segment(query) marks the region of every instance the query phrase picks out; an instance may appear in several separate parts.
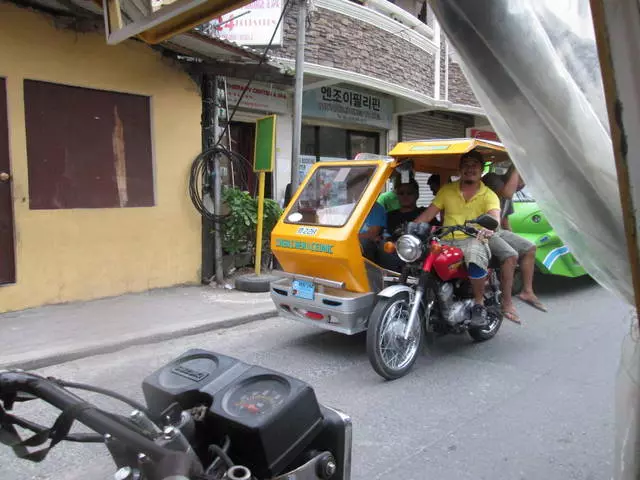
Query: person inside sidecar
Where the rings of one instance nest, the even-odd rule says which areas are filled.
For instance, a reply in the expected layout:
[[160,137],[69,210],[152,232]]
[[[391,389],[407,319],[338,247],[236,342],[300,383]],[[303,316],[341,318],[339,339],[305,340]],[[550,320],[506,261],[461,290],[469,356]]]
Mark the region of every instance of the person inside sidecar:
[[397,176],[395,180],[394,190],[399,200],[399,208],[388,212],[387,217],[387,232],[392,235],[397,229],[407,223],[415,220],[425,209],[424,207],[418,207],[417,203],[419,196],[419,186],[416,180],[412,178],[406,183],[402,183],[401,177]]

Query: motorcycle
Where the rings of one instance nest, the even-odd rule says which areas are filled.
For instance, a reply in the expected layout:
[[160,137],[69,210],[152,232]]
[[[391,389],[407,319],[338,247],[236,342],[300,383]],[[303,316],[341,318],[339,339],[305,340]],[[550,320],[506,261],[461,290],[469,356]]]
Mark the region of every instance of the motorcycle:
[[[142,385],[146,406],[115,392],[85,384],[76,383],[16,370],[0,371],[0,442],[10,447],[19,458],[36,462],[44,460],[50,450],[61,441],[105,444],[117,468],[114,478],[118,480],[246,480],[269,479],[349,480],[351,465],[351,420],[347,415],[318,403],[313,388],[298,379],[217,353],[195,349],[187,352],[147,377]],[[10,413],[16,402],[25,402],[40,399],[63,411],[52,427],[48,428]],[[90,391],[114,398],[134,408],[129,416],[120,415],[101,409],[68,390]],[[96,433],[72,433],[71,429],[76,420]],[[23,439],[19,429],[33,432],[33,436]],[[48,443],[47,447],[35,451],[28,450]]]
[[403,233],[384,246],[388,253],[395,251],[405,265],[399,282],[378,292],[378,300],[370,316],[367,331],[367,351],[369,360],[374,370],[385,379],[392,380],[404,376],[414,364],[427,334],[438,335],[468,333],[475,341],[485,341],[495,337],[502,323],[501,295],[498,270],[494,260],[490,263],[484,296],[484,301],[487,312],[487,324],[481,327],[471,325],[471,308],[475,304],[461,249],[443,243],[442,238],[458,231],[470,237],[478,237],[480,230],[474,224],[492,231],[498,228],[498,221],[490,215],[483,215],[460,226],[434,227],[424,223],[409,223]]

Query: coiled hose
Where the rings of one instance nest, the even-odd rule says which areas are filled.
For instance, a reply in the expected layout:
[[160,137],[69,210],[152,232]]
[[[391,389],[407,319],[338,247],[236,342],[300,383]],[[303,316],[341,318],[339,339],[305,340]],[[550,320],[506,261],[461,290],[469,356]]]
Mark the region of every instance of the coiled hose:
[[249,173],[252,167],[251,163],[244,157],[238,153],[232,151],[220,144],[213,147],[202,152],[195,158],[192,164],[189,179],[189,195],[194,206],[201,215],[214,223],[214,228],[226,218],[226,216],[214,211],[213,204],[209,206],[204,203],[205,194],[208,194],[213,201],[213,187],[215,178],[214,161],[215,156],[218,155],[227,159],[231,168],[234,173],[234,182],[237,187],[248,191],[249,179]]

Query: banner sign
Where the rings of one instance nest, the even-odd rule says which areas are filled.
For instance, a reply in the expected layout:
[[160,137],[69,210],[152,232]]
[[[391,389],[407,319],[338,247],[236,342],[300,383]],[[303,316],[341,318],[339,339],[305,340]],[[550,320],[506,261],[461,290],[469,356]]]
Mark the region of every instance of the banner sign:
[[[222,16],[210,22],[211,27],[215,31],[218,38],[236,43],[240,45],[255,46],[264,46],[268,44],[282,12],[282,0],[257,0],[245,6]],[[271,45],[278,46],[282,45],[282,21]]]
[[392,129],[394,107],[392,98],[380,94],[339,86],[326,86],[319,89],[308,91],[303,94],[303,116],[334,120],[349,123],[354,123],[377,127],[383,129]]

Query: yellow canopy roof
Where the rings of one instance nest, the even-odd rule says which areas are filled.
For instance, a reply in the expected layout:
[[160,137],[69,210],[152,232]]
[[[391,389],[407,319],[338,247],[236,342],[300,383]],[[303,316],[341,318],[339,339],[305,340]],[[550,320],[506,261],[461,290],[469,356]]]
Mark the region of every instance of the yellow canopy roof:
[[498,142],[473,138],[421,140],[416,141],[400,142],[389,152],[390,156],[400,160],[409,159],[413,161],[414,169],[420,172],[434,173],[457,172],[460,158],[463,154],[475,149],[482,155],[485,161],[491,163],[509,161],[509,156],[504,145]]

